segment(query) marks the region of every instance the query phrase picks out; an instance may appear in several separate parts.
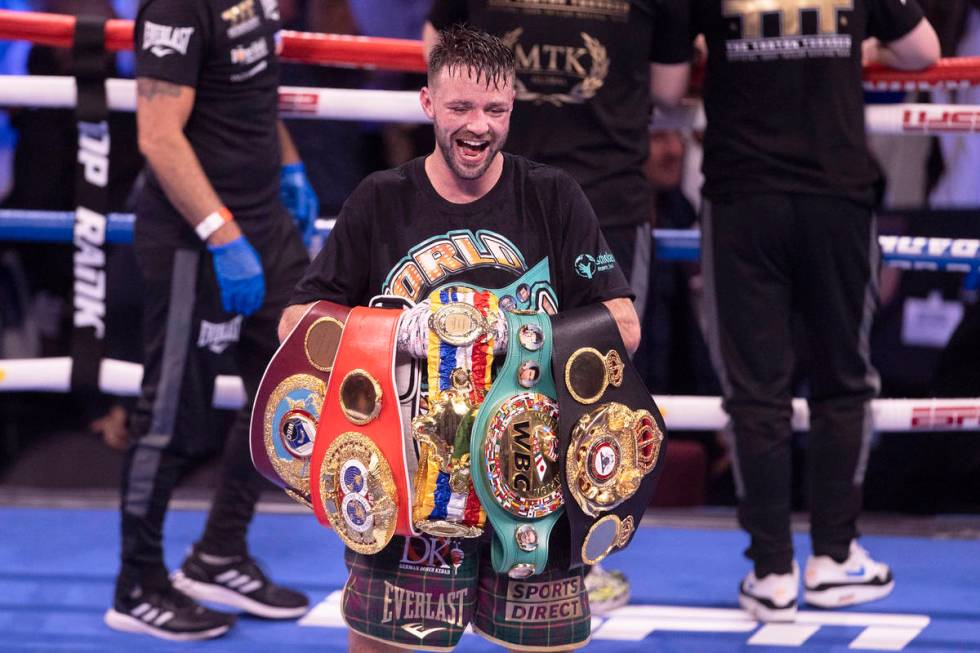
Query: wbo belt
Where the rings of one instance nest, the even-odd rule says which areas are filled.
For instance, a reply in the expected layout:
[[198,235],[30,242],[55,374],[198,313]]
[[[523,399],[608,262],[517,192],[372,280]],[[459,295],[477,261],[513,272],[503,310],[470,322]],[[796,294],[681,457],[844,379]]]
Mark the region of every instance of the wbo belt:
[[395,534],[414,535],[411,520],[411,480],[415,473],[414,450],[406,427],[409,421],[403,412],[396,381],[397,328],[404,312],[400,310],[356,307],[351,310],[342,336],[324,401],[311,464],[313,472],[311,497],[314,511],[321,524],[332,527],[348,547],[360,553],[373,554],[384,548]]
[[566,512],[569,524],[572,567],[597,564],[614,550],[624,548],[630,541],[653,495],[662,462],[665,428],[661,414],[639,375],[633,367],[614,320],[604,305],[596,304],[560,313],[553,317],[554,345],[552,361],[560,407],[559,426],[562,453],[560,479],[566,498]]
[[340,340],[350,308],[326,301],[318,301],[311,306],[277,350],[266,369],[256,392],[250,423],[250,447],[253,464],[262,475],[283,489],[289,496],[308,507],[312,507],[310,495],[310,465],[321,409]]
[[491,552],[494,570],[514,578],[525,578],[543,571],[548,560],[548,545],[552,529],[562,513],[563,501],[558,462],[558,408],[550,365],[552,339],[550,318],[542,313],[515,311],[506,313],[509,331],[507,357],[476,418],[470,447],[474,460],[472,471],[474,485],[494,530]]
[[491,385],[494,342],[493,326],[498,316],[497,298],[492,292],[468,286],[450,285],[434,290],[429,297],[429,335],[427,351],[429,389],[427,413],[412,420],[412,432],[419,449],[419,458],[413,508],[414,525],[418,530],[433,536],[470,538],[482,536],[486,515],[474,490],[471,475],[471,430],[476,413]]

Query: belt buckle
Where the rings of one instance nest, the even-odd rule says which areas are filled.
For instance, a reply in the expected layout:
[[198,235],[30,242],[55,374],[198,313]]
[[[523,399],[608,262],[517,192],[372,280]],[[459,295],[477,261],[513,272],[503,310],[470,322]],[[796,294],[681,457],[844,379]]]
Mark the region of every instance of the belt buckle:
[[501,402],[488,423],[483,453],[491,492],[498,504],[511,514],[526,519],[536,519],[553,513],[563,506],[560,480],[558,474],[557,402],[545,395],[524,391]]
[[263,427],[263,441],[270,462],[279,477],[300,496],[308,495],[310,490],[309,465],[313,451],[317,426],[326,391],[326,384],[317,377],[307,374],[297,374],[285,378],[271,393],[265,407]]
[[373,554],[383,550],[394,534],[398,509],[397,491],[390,465],[377,445],[368,437],[360,433],[350,431],[341,434],[326,451],[321,468],[322,482],[320,486],[321,498],[330,524],[348,547],[362,554]]
[[624,404],[609,402],[582,416],[573,428],[566,458],[566,477],[571,494],[584,512],[593,517],[618,506],[635,493],[643,477],[655,468],[664,437],[650,413],[645,410],[632,410]]

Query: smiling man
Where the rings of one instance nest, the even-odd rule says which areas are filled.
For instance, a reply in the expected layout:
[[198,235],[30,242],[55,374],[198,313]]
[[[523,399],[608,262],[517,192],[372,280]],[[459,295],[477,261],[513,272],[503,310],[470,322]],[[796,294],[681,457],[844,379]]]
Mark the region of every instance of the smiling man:
[[[574,264],[583,257],[600,260],[607,247],[588,201],[577,183],[563,171],[502,152],[514,103],[514,53],[498,39],[467,28],[454,27],[441,34],[429,60],[428,84],[420,93],[422,107],[433,122],[436,138],[435,151],[393,170],[376,173],[364,180],[345,204],[327,244],[296,289],[280,324],[280,336],[287,335],[312,301],[323,299],[350,306],[366,305],[375,294],[397,295],[423,305],[432,289],[458,282],[499,289],[500,305],[515,307],[514,295],[525,296],[520,307],[552,313],[601,302],[611,311],[627,347],[634,351],[639,341],[638,323],[625,278],[613,261],[599,265],[586,276]],[[397,537],[376,556],[345,552],[351,573],[344,594],[343,614],[350,629],[351,651],[385,651],[394,647],[448,650],[456,646],[467,624],[492,641],[524,651],[570,650],[584,645],[590,637],[590,616],[582,573],[568,571],[569,560],[552,560],[543,572],[524,581],[494,573],[490,557],[489,529],[482,538]],[[562,587],[560,595],[540,596],[541,587]]]

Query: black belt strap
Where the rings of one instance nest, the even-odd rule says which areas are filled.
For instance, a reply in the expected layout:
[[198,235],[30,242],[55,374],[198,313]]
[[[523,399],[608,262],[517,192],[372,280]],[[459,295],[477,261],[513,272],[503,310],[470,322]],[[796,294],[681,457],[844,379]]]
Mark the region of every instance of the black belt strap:
[[73,49],[73,70],[77,87],[78,152],[76,170],[76,210],[73,237],[74,248],[73,327],[71,350],[72,361],[71,386],[73,391],[98,391],[100,364],[104,354],[106,306],[106,230],[107,222],[110,142],[108,123],[108,107],[105,86],[106,75],[105,18],[79,15],[76,22]]

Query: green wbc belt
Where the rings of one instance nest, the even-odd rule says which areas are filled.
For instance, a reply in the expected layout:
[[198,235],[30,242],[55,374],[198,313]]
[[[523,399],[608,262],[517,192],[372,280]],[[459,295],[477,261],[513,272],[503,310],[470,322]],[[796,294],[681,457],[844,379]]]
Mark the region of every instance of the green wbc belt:
[[496,571],[514,578],[525,578],[543,571],[548,560],[548,545],[551,532],[563,509],[562,487],[559,475],[558,410],[555,385],[551,370],[552,335],[550,318],[544,313],[516,311],[507,313],[509,339],[506,359],[477,415],[471,435],[472,474],[475,489],[493,528],[492,563]]
[[603,305],[597,304],[560,313],[553,318],[553,367],[561,412],[559,426],[561,461],[559,478],[566,496],[572,566],[597,564],[610,553],[623,548],[630,542],[653,495],[663,458],[664,423],[656,404],[631,363],[614,320]]

